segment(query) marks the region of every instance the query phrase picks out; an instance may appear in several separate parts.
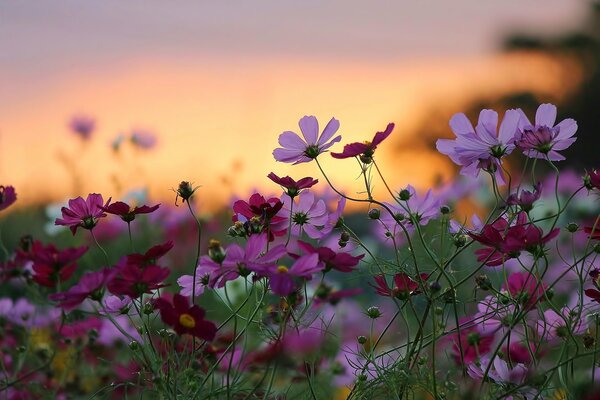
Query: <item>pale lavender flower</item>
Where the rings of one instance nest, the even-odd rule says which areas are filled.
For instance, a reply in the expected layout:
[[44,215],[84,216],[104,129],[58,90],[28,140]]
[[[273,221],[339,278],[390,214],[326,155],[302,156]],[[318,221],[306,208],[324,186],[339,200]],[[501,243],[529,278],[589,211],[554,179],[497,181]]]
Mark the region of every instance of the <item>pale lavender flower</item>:
[[320,233],[320,238],[324,238],[334,230],[340,223],[342,216],[346,203],[346,199],[343,197],[339,197],[336,210],[329,214],[326,222],[323,228]]
[[521,149],[527,157],[534,158],[548,159],[552,161],[560,161],[566,159],[558,151],[565,150],[577,140],[573,136],[576,132],[578,127],[576,121],[570,118],[566,119],[555,125],[557,110],[555,105],[546,103],[539,106],[536,112],[535,121],[535,126],[531,123],[523,111],[519,109],[521,117],[518,125],[519,131],[517,134],[515,143]]
[[[528,368],[523,364],[519,363],[513,364],[511,369],[507,362],[496,356],[490,368],[489,367],[488,377],[498,384],[509,384],[518,385],[522,384],[527,376]],[[483,378],[490,363],[490,358],[487,356],[483,356],[478,364],[473,363],[469,364],[467,372],[471,377],[481,379]]]
[[290,223],[290,213],[291,215],[291,228],[292,234],[299,237],[303,231],[312,239],[318,239],[322,237],[321,228],[328,223],[329,216],[324,200],[316,200],[314,194],[309,191],[303,191],[297,198],[297,200],[293,200],[288,196],[284,196],[283,200],[284,206],[278,214],[282,219],[273,226],[273,230],[282,230],[287,229]]
[[95,128],[96,124],[95,119],[91,117],[84,115],[77,115],[72,118],[69,122],[69,127],[73,132],[79,136],[84,140],[89,140]]
[[436,148],[443,154],[448,155],[455,164],[462,166],[460,174],[476,177],[482,169],[495,173],[499,183],[504,183],[502,171],[500,167],[502,157],[511,153],[515,149],[514,141],[520,117],[519,110],[507,110],[498,130],[498,113],[492,110],[485,109],[480,112],[478,125],[474,128],[464,113],[455,114],[451,119],[449,124],[456,136],[455,140],[439,139],[436,144]]
[[132,303],[132,301],[129,297],[125,296],[122,298],[118,296],[114,295],[107,295],[104,300],[105,310],[112,314],[127,314],[128,311]]
[[424,196],[418,194],[412,185],[408,185],[405,190],[410,194],[410,198],[405,202],[407,210],[405,210],[405,218],[410,221],[411,224],[417,223],[421,225],[426,225],[434,217],[438,215],[440,207],[439,201],[435,197],[432,192],[432,190],[428,190]]
[[339,128],[339,121],[334,118],[332,118],[319,136],[319,126],[316,117],[312,116],[305,116],[299,120],[299,126],[304,138],[303,140],[297,133],[290,131],[285,131],[278,138],[279,144],[283,147],[273,150],[274,157],[277,161],[297,164],[310,161],[328,149],[335,143],[341,141],[341,136],[339,135],[332,139],[333,136]]
[[151,149],[156,145],[157,141],[156,136],[152,133],[148,131],[142,130],[134,130],[131,134],[130,140],[133,145],[142,149]]
[[554,341],[569,337],[571,334],[575,336],[584,333],[587,328],[587,324],[583,314],[577,318],[578,313],[576,309],[572,309],[568,307],[565,307],[560,310],[560,314],[551,309],[545,311],[544,314],[543,319],[537,321],[537,329],[539,336],[549,341]]

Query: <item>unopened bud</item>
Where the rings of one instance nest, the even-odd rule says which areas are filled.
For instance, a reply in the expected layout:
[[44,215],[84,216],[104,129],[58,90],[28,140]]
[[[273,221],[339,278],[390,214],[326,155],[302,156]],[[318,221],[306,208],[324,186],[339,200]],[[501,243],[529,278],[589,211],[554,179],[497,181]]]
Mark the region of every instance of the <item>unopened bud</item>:
[[357,340],[360,345],[361,343],[361,345],[366,343],[367,341],[367,337],[362,335],[360,336],[358,336]]
[[366,312],[368,317],[374,319],[378,318],[381,316],[381,312],[379,308],[375,306],[372,306],[368,308]]
[[399,199],[403,201],[407,201],[410,199],[411,195],[410,191],[408,189],[404,189],[399,192]]
[[368,215],[370,219],[376,220],[380,218],[380,211],[378,208],[374,208],[370,210],[369,209]]
[[578,224],[573,222],[570,222],[566,227],[567,230],[572,233],[577,232],[577,231],[579,228]]

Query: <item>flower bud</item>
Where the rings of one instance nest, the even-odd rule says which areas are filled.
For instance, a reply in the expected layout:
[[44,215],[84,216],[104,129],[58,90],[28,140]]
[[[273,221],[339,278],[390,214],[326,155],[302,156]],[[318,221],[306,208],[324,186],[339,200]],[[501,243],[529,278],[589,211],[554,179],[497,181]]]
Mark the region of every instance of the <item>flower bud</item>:
[[343,241],[348,242],[350,240],[350,236],[348,232],[347,231],[343,231],[340,236],[340,240]]
[[411,195],[410,191],[408,189],[404,189],[399,192],[399,199],[402,201],[407,201],[410,199]]
[[577,231],[579,228],[578,224],[571,222],[566,227],[567,230],[572,233],[577,232]]
[[338,242],[339,247],[343,248],[346,247],[347,243],[347,242],[341,240],[339,241]]
[[588,349],[588,350],[593,348],[595,344],[595,337],[591,335],[588,333],[587,333],[582,336],[583,343],[585,348]]
[[153,305],[149,302],[147,302],[143,305],[143,309],[142,310],[144,314],[149,315],[153,313],[154,309]]
[[465,246],[466,242],[466,236],[464,235],[458,235],[454,237],[454,242],[455,246],[459,248]]
[[221,242],[217,240],[211,239],[209,242],[208,250],[208,254],[211,259],[217,263],[221,263],[225,258],[225,252],[222,246],[221,247]]
[[374,208],[370,210],[369,209],[368,215],[370,219],[377,220],[380,218],[380,211],[378,208]]
[[131,341],[128,346],[132,351],[137,351],[140,347],[139,343],[136,341]]
[[380,317],[381,316],[381,312],[379,308],[375,306],[370,306],[366,311],[368,317],[372,319],[376,319]]
[[491,282],[488,276],[484,274],[479,274],[481,275],[476,276],[475,281],[478,288],[485,291],[489,290],[493,287]]
[[455,302],[456,300],[456,291],[450,288],[447,288],[444,292],[442,296],[444,302],[450,304]]
[[446,205],[442,205],[440,208],[440,210],[441,214],[445,215],[450,213],[450,207]]
[[429,284],[429,286],[430,290],[434,293],[436,293],[440,291],[442,287],[441,288],[441,284],[438,281],[434,281]]
[[357,377],[357,378],[359,382],[363,382],[367,380],[367,376],[364,374],[359,374]]
[[181,197],[183,202],[187,201],[191,198],[194,193],[196,189],[194,189],[191,183],[187,181],[181,181],[176,192],[178,197]]
[[362,335],[357,337],[357,342],[362,345],[363,343],[364,345],[367,341],[367,337]]

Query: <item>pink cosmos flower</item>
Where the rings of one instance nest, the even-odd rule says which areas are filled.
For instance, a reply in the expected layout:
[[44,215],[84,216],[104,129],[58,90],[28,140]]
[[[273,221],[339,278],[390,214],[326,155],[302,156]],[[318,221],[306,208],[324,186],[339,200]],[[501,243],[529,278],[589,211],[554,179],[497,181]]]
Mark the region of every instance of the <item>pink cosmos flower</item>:
[[76,261],[89,249],[85,246],[76,248],[67,248],[63,250],[59,250],[52,244],[45,246],[40,241],[34,241],[29,252],[18,250],[18,253],[21,258],[33,262],[32,269],[34,273],[32,279],[42,286],[53,287],[59,282],[63,283],[71,277],[77,267]]
[[318,254],[319,260],[319,264],[321,264],[321,268],[326,271],[333,269],[343,272],[352,272],[362,258],[364,258],[364,254],[357,256],[353,256],[349,253],[343,252],[336,252],[327,247],[315,247],[308,243],[302,241],[298,241],[298,247],[306,254]]
[[406,215],[405,216],[409,223],[414,224],[426,225],[433,218],[438,215],[440,207],[439,201],[434,197],[432,190],[428,190],[424,196],[417,194],[415,189],[412,185],[408,185],[405,191],[407,191],[409,195],[409,199],[405,203],[408,211],[404,211]]
[[74,236],[79,227],[90,230],[96,226],[98,219],[106,217],[106,214],[102,211],[101,207],[107,208],[111,201],[110,197],[104,205],[102,195],[93,193],[88,195],[87,199],[85,200],[81,197],[69,200],[69,207],[61,207],[62,218],[56,218],[55,225],[69,226]]
[[298,197],[298,201],[295,201],[289,197],[285,197],[283,209],[279,215],[284,218],[273,227],[279,230],[288,228],[290,216],[291,213],[291,226],[292,234],[298,237],[304,232],[312,239],[319,239],[322,235],[320,228],[324,226],[328,220],[328,215],[326,206],[323,200],[316,200],[314,194],[308,191],[304,191]]
[[84,140],[89,140],[96,126],[96,122],[94,118],[88,116],[82,115],[77,115],[72,118],[69,123],[69,127],[73,132]]
[[542,190],[541,189],[541,184],[539,183],[533,186],[533,191],[523,190],[518,194],[514,193],[509,196],[507,200],[507,205],[518,205],[522,211],[526,212],[530,212],[533,207],[533,203],[540,199]]
[[577,319],[577,309],[572,309],[565,307],[561,310],[560,314],[551,309],[544,311],[543,318],[537,321],[537,330],[540,337],[550,341],[554,341],[570,337],[571,334],[575,336],[584,333],[587,328],[587,324],[584,319],[585,317],[583,314]]
[[544,283],[540,281],[533,275],[527,272],[517,272],[510,275],[507,279],[507,287],[503,284],[503,288],[507,290],[516,301],[523,306],[529,309],[536,307],[537,303],[543,300],[546,287]]
[[49,296],[49,299],[60,302],[58,306],[62,308],[66,311],[70,311],[83,302],[87,298],[89,297],[95,300],[99,300],[102,299],[103,290],[106,284],[112,280],[117,271],[113,269],[105,268],[99,271],[85,273],[77,284],[72,287],[67,292],[57,293]]
[[309,255],[303,256],[297,259],[291,267],[271,265],[265,266],[253,266],[252,270],[258,273],[259,275],[268,277],[271,289],[274,293],[280,296],[287,296],[296,290],[295,278],[302,278],[310,280],[313,274],[322,270],[323,266],[319,262],[319,258],[317,252]]
[[570,118],[562,121],[555,126],[554,124],[557,116],[557,110],[555,105],[546,103],[539,106],[536,112],[535,121],[535,126],[531,123],[523,111],[519,110],[521,116],[518,125],[519,131],[516,136],[516,144],[524,153],[527,157],[536,158],[548,159],[552,161],[560,161],[566,159],[558,151],[565,150],[577,140],[573,136],[576,132],[578,127],[576,121]]
[[500,167],[502,157],[511,153],[515,149],[514,141],[520,117],[519,110],[507,110],[498,130],[498,115],[496,111],[484,109],[480,112],[478,125],[474,128],[464,113],[455,114],[450,120],[450,127],[456,136],[455,140],[441,139],[437,141],[436,146],[439,152],[449,156],[455,164],[462,166],[460,174],[470,176],[478,176],[480,170],[483,169],[496,174],[499,184],[504,182],[502,171]]
[[[480,331],[477,326],[461,327],[460,334],[457,332],[449,336],[449,340],[452,344],[452,356],[455,362],[460,365],[462,360],[467,365],[472,363],[480,357],[488,353],[491,349],[492,344],[494,340],[494,335]],[[463,326],[465,320],[470,320],[470,317],[466,317],[458,321]],[[462,358],[461,355],[461,348],[462,350]]]
[[303,189],[307,189],[319,182],[311,177],[306,177],[296,181],[290,177],[286,176],[282,178],[271,172],[267,177],[284,188],[285,188],[287,195],[293,198],[297,196]]
[[306,116],[300,119],[299,124],[300,129],[304,138],[303,140],[297,133],[289,131],[283,132],[279,137],[279,144],[283,147],[273,150],[274,157],[277,161],[297,164],[311,161],[331,147],[332,145],[341,140],[341,136],[339,135],[332,139],[333,136],[339,128],[339,121],[333,118],[328,123],[321,134],[319,136],[319,126],[316,117],[312,116]]
[[389,123],[384,131],[376,133],[371,141],[357,142],[345,145],[342,153],[331,153],[332,157],[339,159],[343,159],[358,156],[360,155],[361,161],[367,164],[371,162],[375,151],[378,145],[386,139],[392,132],[394,128],[394,123]]
[[13,186],[4,186],[0,185],[0,211],[5,209],[11,205],[15,202],[17,198],[15,190]]
[[[523,383],[527,377],[528,369],[524,364],[518,363],[515,364],[510,367],[507,362],[496,356],[490,368],[489,367],[488,377],[496,383],[518,385]],[[470,376],[475,378],[482,379],[490,363],[490,358],[484,355],[481,359],[479,364],[471,363],[468,367],[467,371]]]
[[274,240],[274,236],[280,236],[286,233],[287,226],[277,227],[278,222],[283,221],[284,217],[278,215],[283,206],[283,204],[279,198],[273,197],[267,199],[258,193],[254,193],[249,199],[249,201],[239,200],[235,201],[233,205],[233,210],[235,213],[231,220],[235,223],[239,222],[243,224],[246,237],[257,232],[269,232],[269,241]]
[[325,237],[331,233],[336,228],[341,227],[343,222],[342,215],[345,208],[346,203],[346,199],[343,197],[339,197],[336,209],[328,215],[327,221],[321,230],[320,235],[321,235],[321,239]]
[[376,293],[381,296],[391,297],[395,297],[402,300],[407,300],[410,296],[419,294],[421,292],[420,288],[424,285],[429,276],[428,274],[421,274],[414,281],[407,273],[397,273],[393,279],[394,283],[393,287],[388,286],[388,284],[384,275],[378,275],[374,277],[376,285],[369,284],[376,289]]
[[166,286],[163,281],[170,275],[170,270],[156,265],[148,265],[142,268],[138,265],[120,262],[115,268],[117,273],[107,286],[109,290],[112,294],[123,296],[127,296],[133,299],[140,297],[145,293],[152,293],[152,291]]

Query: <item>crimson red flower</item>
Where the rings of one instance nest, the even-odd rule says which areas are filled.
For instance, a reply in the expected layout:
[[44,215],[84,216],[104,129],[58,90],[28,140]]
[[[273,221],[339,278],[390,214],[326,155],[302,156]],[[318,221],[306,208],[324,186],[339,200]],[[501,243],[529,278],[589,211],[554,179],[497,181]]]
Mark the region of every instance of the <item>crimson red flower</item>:
[[389,123],[384,132],[377,132],[374,136],[372,141],[358,142],[352,143],[345,145],[342,153],[331,153],[332,157],[339,159],[344,159],[361,155],[361,160],[365,163],[370,163],[378,145],[390,135],[394,128],[394,123]]
[[546,286],[543,282],[538,280],[535,276],[527,272],[518,272],[510,275],[507,279],[507,287],[503,286],[519,304],[527,308],[532,308],[536,306],[538,302],[543,299]]
[[308,177],[303,178],[297,181],[288,176],[282,177],[277,176],[275,173],[271,172],[267,177],[276,183],[280,185],[286,189],[286,193],[291,197],[295,197],[299,194],[301,190],[310,188],[311,187],[318,183],[318,180]]
[[217,331],[215,324],[210,321],[205,320],[205,311],[197,305],[190,306],[188,298],[175,293],[172,302],[162,297],[154,301],[155,307],[160,310],[161,319],[167,324],[173,327],[176,333],[180,335],[187,334],[209,341],[213,340]]
[[124,263],[117,267],[117,275],[108,284],[108,288],[111,293],[117,295],[126,295],[133,299],[140,297],[145,293],[151,293],[152,291],[167,286],[163,283],[170,273],[170,270],[156,265],[148,265],[142,268],[139,265]]
[[17,197],[16,194],[15,190],[13,186],[4,186],[0,185],[0,211],[7,208],[15,202]]
[[364,256],[364,254],[357,256],[353,256],[349,253],[345,252],[341,252],[337,253],[328,247],[319,247],[317,248],[308,243],[302,241],[298,241],[298,247],[308,255],[310,254],[317,253],[319,258],[319,263],[323,263],[323,270],[326,272],[333,269],[343,272],[350,272],[354,270],[354,268]]
[[600,190],[600,171],[594,169],[591,173],[587,174],[588,175],[584,177],[584,183],[587,188],[591,190],[595,188],[596,189]]
[[134,264],[143,267],[148,266],[146,265],[156,264],[157,260],[164,256],[173,248],[174,244],[172,241],[170,241],[154,246],[147,251],[143,254],[131,254],[127,256],[127,264]]
[[429,275],[427,274],[420,274],[416,281],[411,278],[410,276],[405,273],[399,273],[394,276],[394,286],[390,288],[384,275],[379,275],[374,277],[377,285],[369,284],[376,289],[376,293],[383,296],[395,297],[402,300],[406,300],[411,296],[421,293],[420,286],[423,283],[428,279]]
[[106,207],[98,207],[109,214],[118,215],[124,221],[128,223],[134,220],[136,215],[141,214],[146,214],[151,213],[158,209],[160,205],[151,206],[144,205],[134,207],[120,201],[111,204]]
[[[286,229],[282,229],[272,230],[272,226],[285,220],[285,218],[277,215],[284,205],[278,198],[274,197],[266,199],[258,193],[255,193],[250,197],[248,202],[241,200],[234,202],[233,209],[235,213],[231,220],[235,223],[240,222],[245,223],[245,230],[248,235],[259,232],[269,232],[269,240],[272,241],[275,235],[281,236],[285,233]],[[253,226],[250,226],[251,221]],[[256,220],[256,223],[252,222]]]
[[59,306],[68,312],[83,302],[88,297],[98,301],[102,299],[105,285],[112,280],[117,270],[105,268],[95,272],[89,272],[83,275],[78,283],[65,292],[53,294],[49,296],[50,299],[59,302]]
[[592,226],[588,227],[584,227],[584,231],[588,234],[590,239],[595,240],[600,240],[600,226]]
[[61,211],[63,218],[56,218],[55,225],[69,226],[74,236],[79,227],[90,230],[95,227],[99,218],[106,217],[106,214],[102,211],[101,207],[107,208],[111,201],[110,197],[107,202],[103,205],[103,198],[101,194],[93,194],[89,194],[86,200],[81,197],[69,200],[69,207],[62,207]]
[[[458,332],[450,336],[449,339],[452,343],[452,356],[456,364],[460,365],[462,361],[465,365],[473,362],[490,351],[494,340],[494,334],[485,334],[479,331],[475,325],[470,327],[465,327],[460,329],[460,335]],[[466,321],[464,317],[459,323],[462,324]]]
[[76,262],[89,248],[85,246],[74,248],[67,248],[63,250],[59,250],[52,244],[45,246],[40,241],[34,241],[29,252],[21,250],[17,251],[19,256],[23,259],[33,262],[32,268],[34,273],[32,279],[42,286],[53,287],[59,282],[64,282],[72,276],[77,266]]

